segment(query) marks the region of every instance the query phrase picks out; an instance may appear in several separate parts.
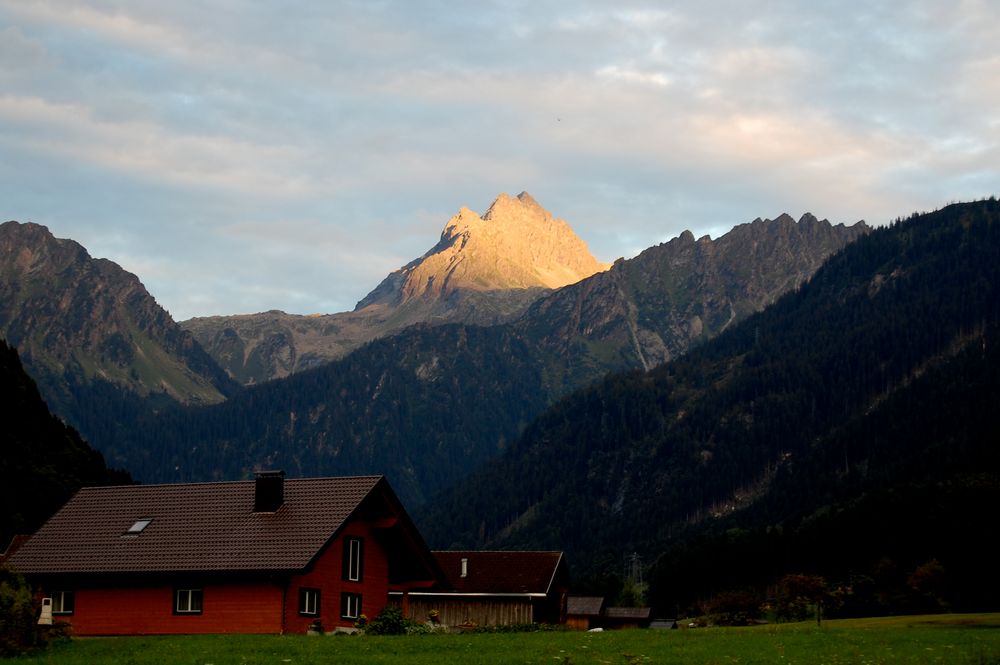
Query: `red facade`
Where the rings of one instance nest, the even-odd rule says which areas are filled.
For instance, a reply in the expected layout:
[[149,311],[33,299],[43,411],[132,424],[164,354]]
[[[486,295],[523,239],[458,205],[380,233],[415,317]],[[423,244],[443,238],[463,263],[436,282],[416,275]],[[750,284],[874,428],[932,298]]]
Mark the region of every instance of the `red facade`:
[[[359,521],[346,525],[339,536],[331,541],[305,571],[290,576],[269,574],[230,580],[221,575],[177,576],[174,580],[158,579],[149,587],[141,579],[118,581],[112,578],[97,579],[82,588],[69,580],[49,583],[44,592],[71,591],[74,595],[73,614],[57,615],[57,619],[71,623],[75,634],[86,636],[135,634],[258,633],[305,633],[317,619],[326,631],[353,627],[356,617],[342,618],[343,594],[361,595],[359,612],[373,618],[388,603],[388,557],[383,544],[370,524]],[[344,580],[344,542],[352,538],[362,544],[360,580]],[[201,612],[179,615],[175,610],[175,590],[187,588],[202,590]],[[300,613],[301,590],[318,590],[319,602],[316,612]]]
[[[337,627],[352,628],[356,618],[342,618],[342,608],[343,594],[356,594],[362,596],[359,612],[369,618],[374,617],[387,604],[389,587],[388,582],[389,573],[388,556],[382,543],[368,523],[358,521],[346,526],[342,534],[324,550],[311,568],[303,573],[292,577],[286,593],[285,612],[285,630],[294,633],[305,632],[314,620],[319,619],[327,632]],[[359,581],[344,580],[344,570],[345,540],[355,538],[362,543],[363,555]],[[300,589],[311,589],[320,590],[319,616],[304,616],[299,613],[299,601]]]
[[272,583],[238,583],[204,584],[203,610],[200,614],[182,615],[174,613],[174,586],[78,588],[74,590],[75,606],[72,615],[58,615],[54,618],[72,623],[74,634],[86,636],[136,634],[281,633],[282,586]]

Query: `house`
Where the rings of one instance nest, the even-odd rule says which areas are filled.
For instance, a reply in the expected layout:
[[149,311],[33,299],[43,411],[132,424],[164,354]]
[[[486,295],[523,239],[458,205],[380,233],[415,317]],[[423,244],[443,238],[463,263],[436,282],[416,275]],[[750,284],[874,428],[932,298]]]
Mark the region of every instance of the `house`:
[[445,626],[471,627],[536,623],[562,623],[565,619],[568,588],[568,571],[563,552],[504,551],[434,551],[434,556],[447,581],[446,589],[413,591],[409,594],[408,617],[419,621],[431,619]]
[[285,479],[283,472],[264,472],[249,481],[83,488],[34,535],[8,557],[8,563],[31,580],[52,602],[54,619],[68,621],[77,635],[213,633],[304,633],[318,620],[326,630],[351,627],[360,615],[375,616],[387,603],[390,592],[405,605],[409,592],[443,587],[447,579],[383,476]]
[[588,630],[602,626],[601,620],[604,606],[604,597],[569,596],[567,601],[566,622],[567,628],[578,630]]

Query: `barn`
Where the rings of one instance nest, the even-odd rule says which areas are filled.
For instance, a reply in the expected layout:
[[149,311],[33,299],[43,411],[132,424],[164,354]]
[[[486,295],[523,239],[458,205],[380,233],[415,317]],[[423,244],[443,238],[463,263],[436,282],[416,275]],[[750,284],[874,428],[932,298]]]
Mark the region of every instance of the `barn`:
[[[557,624],[565,621],[569,582],[568,567],[561,551],[434,551],[434,556],[447,581],[444,588],[414,591],[408,594],[406,611],[408,616],[418,621],[431,620],[444,626],[467,628],[471,627],[539,623]],[[395,596],[402,602],[402,593]]]
[[249,481],[83,488],[6,561],[52,599],[53,618],[69,622],[77,635],[232,633],[302,633],[318,623],[327,631],[351,627],[360,615],[374,616],[387,604],[390,592],[397,598],[448,586],[444,574],[383,476],[285,479],[283,472],[262,472]]

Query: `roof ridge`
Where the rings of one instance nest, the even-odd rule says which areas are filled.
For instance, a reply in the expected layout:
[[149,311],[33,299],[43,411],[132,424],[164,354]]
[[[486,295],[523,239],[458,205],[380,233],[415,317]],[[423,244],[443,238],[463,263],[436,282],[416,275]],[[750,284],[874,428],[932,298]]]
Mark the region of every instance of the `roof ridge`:
[[499,553],[530,554],[546,554],[561,555],[565,552],[558,550],[432,550],[433,554],[442,553],[472,553],[476,554]]
[[[237,484],[254,483],[256,479],[251,478],[247,479],[206,481],[192,481],[172,483],[142,483],[111,485],[102,485],[81,487],[80,491],[93,490],[149,488],[205,486],[232,485]],[[286,477],[284,483],[296,483],[310,481],[317,481],[365,479],[379,479],[384,478],[384,474],[368,474],[362,475],[327,476],[317,477]]]

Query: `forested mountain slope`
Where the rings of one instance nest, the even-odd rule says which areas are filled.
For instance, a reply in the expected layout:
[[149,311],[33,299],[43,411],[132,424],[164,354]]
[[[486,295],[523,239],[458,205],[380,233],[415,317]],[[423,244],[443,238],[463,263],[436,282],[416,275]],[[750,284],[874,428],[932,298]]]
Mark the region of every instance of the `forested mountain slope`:
[[556,394],[584,385],[610,371],[634,368],[651,369],[718,335],[728,327],[767,306],[811,276],[829,255],[871,230],[863,221],[850,226],[836,225],[807,213],[797,223],[788,215],[741,224],[714,240],[707,236],[697,239],[688,231],[665,243],[651,247],[632,259],[616,261],[612,269],[565,288],[536,302],[513,326],[539,349],[546,362],[546,379]]
[[[386,473],[403,500],[413,507],[501,452],[539,412],[559,396],[609,372],[685,351],[763,306],[809,276],[830,253],[869,230],[864,224],[845,227],[806,216],[799,224],[784,216],[740,226],[717,240],[694,240],[689,233],[588,279],[551,294],[515,323],[486,327],[459,324],[413,327],[363,346],[340,361],[253,387],[220,405],[206,408],[170,409],[134,421],[115,418],[87,424],[110,459],[150,482],[244,477],[258,466],[282,468],[294,475]],[[98,418],[109,412],[97,398],[90,411]]]
[[[748,526],[788,528],[834,502],[862,501],[873,492],[904,488],[922,498],[922,517],[937,520],[925,528],[946,528],[948,513],[931,498],[937,482],[954,489],[954,493],[1000,497],[996,445],[1000,438],[997,413],[987,405],[1000,403],[995,380],[984,374],[971,419],[961,396],[968,368],[995,360],[996,327],[1000,321],[1000,204],[993,200],[956,205],[875,230],[835,255],[801,288],[680,359],[652,371],[613,375],[560,401],[536,420],[505,454],[426,506],[417,520],[432,546],[565,548],[582,571],[595,570],[633,550],[666,561],[719,524],[740,529],[745,514]],[[913,524],[904,505],[881,511],[887,519]],[[686,572],[666,563],[657,571],[660,580],[675,580]],[[886,426],[885,417],[927,424],[917,429]],[[795,563],[810,564],[811,558],[797,550],[789,555]],[[930,546],[914,556],[946,556]],[[925,470],[923,481],[908,465],[911,461]],[[979,470],[978,480],[963,480],[962,473]],[[751,577],[739,564],[725,570]],[[711,589],[703,576],[695,593]],[[937,390],[942,414],[933,412]]]
[[49,412],[34,383],[24,371],[16,351],[0,339],[0,421],[3,429],[0,444],[0,552],[6,547],[14,534],[31,534],[82,486],[129,483],[131,479],[127,473],[108,469],[102,456],[83,441],[75,430],[66,426]]
[[195,341],[191,334],[181,329],[146,290],[137,277],[109,260],[92,258],[82,246],[72,240],[55,238],[44,225],[14,222],[0,223],[0,335],[19,351],[25,365],[53,410],[79,428],[95,416],[90,411],[93,392],[160,403],[206,404],[219,402],[239,388]]

